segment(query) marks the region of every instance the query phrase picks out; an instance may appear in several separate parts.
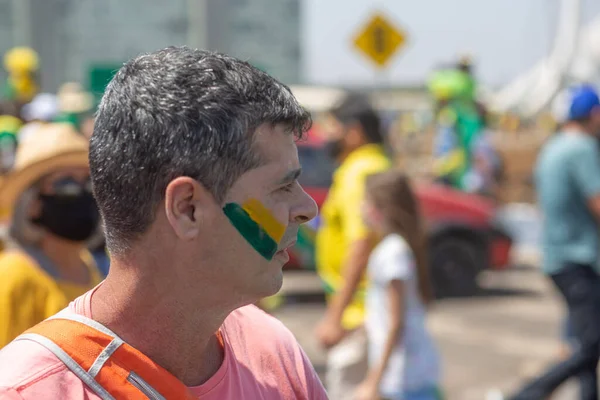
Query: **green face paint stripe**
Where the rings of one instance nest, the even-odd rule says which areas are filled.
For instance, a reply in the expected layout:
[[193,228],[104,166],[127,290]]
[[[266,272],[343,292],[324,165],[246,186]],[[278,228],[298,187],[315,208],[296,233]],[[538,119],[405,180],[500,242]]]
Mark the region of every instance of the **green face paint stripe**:
[[268,235],[266,231],[252,219],[249,215],[240,205],[233,203],[227,203],[223,209],[225,214],[236,229],[256,251],[268,260],[271,260],[277,251],[278,247],[278,243]]
[[273,238],[276,242],[280,242],[284,235],[285,231],[285,226],[273,216],[269,209],[266,207],[259,201],[255,199],[251,199],[241,204],[242,208],[246,211],[252,220],[253,220],[267,232],[271,238]]

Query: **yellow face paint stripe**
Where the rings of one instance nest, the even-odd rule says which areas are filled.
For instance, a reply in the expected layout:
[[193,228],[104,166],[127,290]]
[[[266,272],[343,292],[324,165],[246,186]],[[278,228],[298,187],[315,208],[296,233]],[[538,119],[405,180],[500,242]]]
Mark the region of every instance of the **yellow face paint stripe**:
[[264,229],[266,233],[274,239],[278,244],[284,236],[285,230],[285,226],[274,217],[270,211],[259,201],[255,199],[251,199],[242,204],[242,208],[246,211],[253,221],[254,221]]

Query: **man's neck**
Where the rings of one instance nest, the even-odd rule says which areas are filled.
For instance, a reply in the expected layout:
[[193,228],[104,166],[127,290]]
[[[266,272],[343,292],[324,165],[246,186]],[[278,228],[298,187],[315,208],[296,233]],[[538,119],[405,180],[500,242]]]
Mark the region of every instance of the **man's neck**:
[[42,239],[40,243],[40,247],[43,252],[48,258],[59,273],[61,279],[84,284],[89,283],[89,271],[87,267],[83,262],[81,258],[81,253],[84,247],[81,243],[72,242],[61,239],[47,233]]
[[584,126],[577,122],[568,122],[566,123],[565,123],[561,130],[561,132],[568,134],[581,135],[588,135],[593,136],[593,133],[589,132],[589,130]]
[[[118,261],[112,263],[109,275],[103,284],[97,290],[92,298],[93,318],[115,332],[125,341],[163,367],[188,386],[196,386],[205,382],[216,373],[224,360],[224,351],[216,335],[231,309],[225,309],[209,299],[203,301],[197,293],[203,293],[202,283],[198,283],[195,296],[182,296],[186,288],[178,288],[174,277],[156,275],[157,265],[146,265],[151,261],[147,259],[137,265],[127,265]],[[177,274],[168,268],[172,276]],[[145,270],[149,273],[140,273]]]
[[361,142],[355,146],[345,151],[338,160],[338,161],[341,165],[345,161],[354,153],[364,147],[370,144],[370,143],[365,142]]

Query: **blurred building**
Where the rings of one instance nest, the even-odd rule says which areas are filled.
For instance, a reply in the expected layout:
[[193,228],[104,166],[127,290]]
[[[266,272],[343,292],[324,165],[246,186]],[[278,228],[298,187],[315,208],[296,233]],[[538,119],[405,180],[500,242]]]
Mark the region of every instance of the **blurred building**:
[[91,71],[95,69],[113,69],[135,55],[172,45],[188,44],[195,47],[217,50],[245,59],[288,83],[299,82],[300,47],[299,0],[175,0],[150,2],[146,0],[0,0],[0,54],[15,45],[30,45],[39,52],[42,64],[41,79],[43,90],[54,91],[65,81],[77,80],[85,83],[89,82]]
[[300,0],[208,0],[207,15],[212,19],[207,22],[208,31],[207,36],[209,48],[218,49],[235,56],[250,61],[255,65],[289,84],[299,83],[301,78]]

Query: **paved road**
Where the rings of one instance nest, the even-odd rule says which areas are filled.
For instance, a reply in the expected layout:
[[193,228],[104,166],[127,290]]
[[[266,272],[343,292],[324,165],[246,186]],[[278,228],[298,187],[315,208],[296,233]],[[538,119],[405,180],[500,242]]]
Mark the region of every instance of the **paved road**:
[[[559,334],[563,311],[557,295],[535,267],[521,267],[505,272],[489,273],[481,278],[482,292],[478,297],[441,300],[430,313],[429,326],[439,345],[444,360],[444,388],[450,400],[483,400],[490,389],[497,388],[508,390],[516,388],[529,376],[535,375],[556,358],[559,345]],[[292,296],[289,302],[275,313],[296,335],[312,360],[318,372],[322,375],[324,368],[324,353],[315,343],[312,331],[323,311],[323,304],[317,301],[298,302],[299,298]],[[318,282],[311,276],[288,273],[285,280],[284,289],[288,294],[318,292]],[[552,400],[575,399],[576,395],[575,383],[569,383]]]

